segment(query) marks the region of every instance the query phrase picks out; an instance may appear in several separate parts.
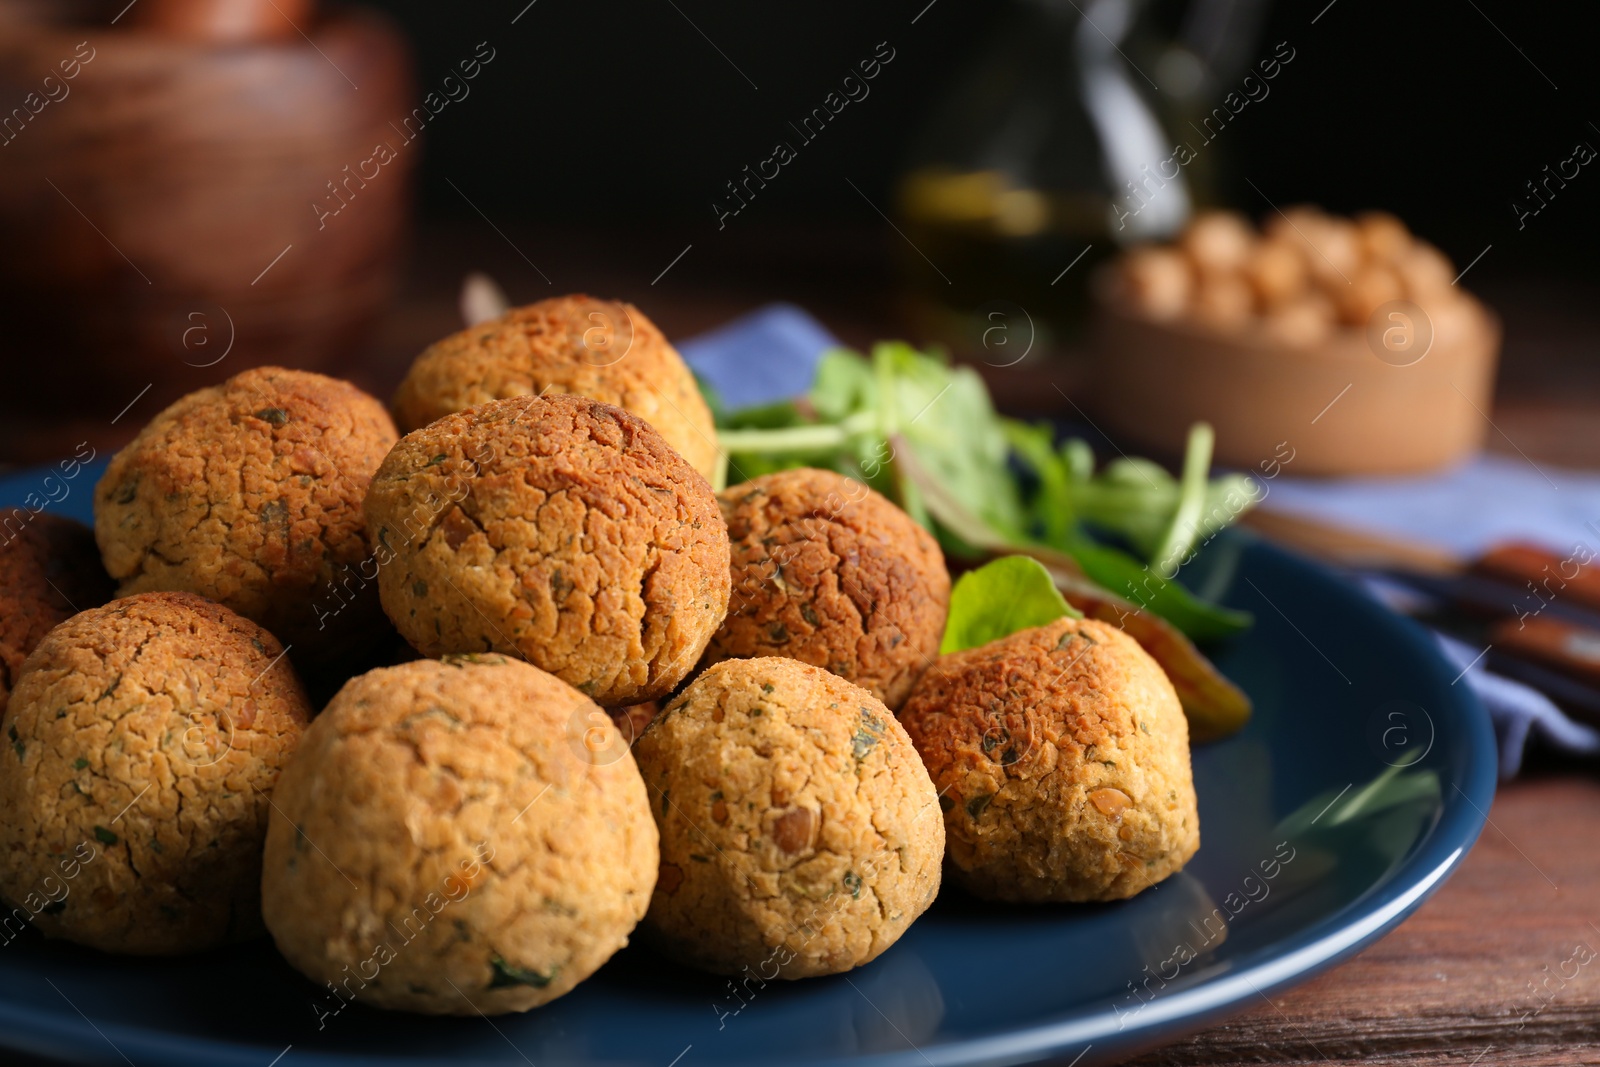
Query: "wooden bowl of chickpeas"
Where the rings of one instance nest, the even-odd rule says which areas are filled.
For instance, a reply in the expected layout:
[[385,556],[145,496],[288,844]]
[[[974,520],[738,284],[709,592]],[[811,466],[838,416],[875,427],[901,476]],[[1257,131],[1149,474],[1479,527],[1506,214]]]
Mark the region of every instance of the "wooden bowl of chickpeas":
[[1144,449],[1181,453],[1188,425],[1202,419],[1215,427],[1217,461],[1246,470],[1292,453],[1291,473],[1306,475],[1395,474],[1430,471],[1464,459],[1480,447],[1486,434],[1500,334],[1496,316],[1456,284],[1456,270],[1439,249],[1414,237],[1392,214],[1370,213],[1346,220],[1306,206],[1272,214],[1258,232],[1243,216],[1229,212],[1200,213],[1173,244],[1136,247],[1106,267],[1097,284],[1095,404],[1112,434]]

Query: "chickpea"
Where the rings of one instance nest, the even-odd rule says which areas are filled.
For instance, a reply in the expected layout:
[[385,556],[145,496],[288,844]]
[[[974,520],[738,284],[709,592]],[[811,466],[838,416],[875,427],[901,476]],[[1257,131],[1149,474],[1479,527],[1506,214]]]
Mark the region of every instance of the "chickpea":
[[1178,245],[1197,267],[1204,271],[1233,271],[1244,268],[1257,238],[1248,220],[1236,212],[1210,211],[1196,216],[1179,239]]
[[1189,302],[1193,286],[1192,272],[1185,258],[1170,248],[1146,246],[1130,250],[1123,258],[1118,269],[1117,290],[1131,308],[1146,317],[1157,320],[1171,319],[1183,313]]
[[1462,293],[1446,289],[1435,294],[1419,305],[1427,316],[1433,332],[1433,344],[1448,349],[1458,347],[1474,334],[1480,332],[1486,328],[1480,308],[1473,299]]
[[1304,292],[1307,276],[1305,253],[1295,240],[1274,237],[1265,239],[1257,245],[1255,252],[1245,267],[1245,274],[1252,285],[1261,305],[1269,308],[1289,301]]
[[1362,269],[1351,278],[1351,284],[1337,287],[1334,294],[1340,317],[1344,323],[1354,326],[1364,326],[1375,311],[1384,304],[1401,298],[1404,292],[1400,278],[1393,270],[1382,266],[1369,266]]
[[1349,286],[1360,267],[1362,255],[1357,228],[1347,220],[1330,218],[1315,235],[1309,235],[1313,246],[1308,250],[1307,263],[1312,277],[1326,289],[1332,290],[1336,286]]
[[1335,313],[1331,302],[1318,293],[1308,293],[1295,300],[1269,310],[1261,322],[1262,333],[1272,341],[1292,347],[1310,347],[1323,341],[1335,330]]
[[1330,220],[1330,216],[1314,205],[1293,205],[1279,212],[1275,211],[1266,217],[1264,229],[1269,238],[1289,240],[1302,246],[1315,233],[1319,233]]
[[1191,310],[1192,317],[1197,321],[1216,330],[1233,332],[1242,329],[1252,316],[1254,303],[1252,290],[1242,277],[1234,274],[1212,273],[1202,276],[1196,289]]
[[1481,308],[1453,285],[1455,268],[1435,246],[1414,238],[1401,220],[1388,212],[1368,211],[1353,220],[1331,215],[1314,206],[1298,205],[1266,215],[1259,235],[1237,211],[1209,211],[1198,214],[1174,244],[1133,248],[1099,278],[1101,293],[1143,316],[1160,322],[1178,319],[1220,333],[1253,335],[1289,349],[1321,345],[1338,332],[1364,329],[1379,308],[1395,300],[1411,300],[1423,309],[1437,336],[1458,340],[1484,328]]
[[1326,289],[1345,284],[1358,267],[1362,253],[1356,228],[1349,220],[1329,215],[1312,206],[1295,206],[1267,218],[1267,231],[1271,238],[1287,241],[1303,251],[1306,264],[1313,280]]
[[1396,263],[1395,268],[1402,281],[1407,298],[1418,302],[1450,291],[1455,277],[1455,270],[1449,259],[1433,245],[1423,241],[1415,241]]
[[1363,252],[1370,262],[1391,263],[1400,258],[1412,246],[1412,236],[1402,221],[1389,212],[1373,211],[1357,216],[1356,223]]

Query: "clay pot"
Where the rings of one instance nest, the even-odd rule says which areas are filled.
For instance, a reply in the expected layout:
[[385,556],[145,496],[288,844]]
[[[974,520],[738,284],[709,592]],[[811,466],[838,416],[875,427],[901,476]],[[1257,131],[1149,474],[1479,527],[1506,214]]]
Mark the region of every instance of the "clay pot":
[[[5,385],[0,390],[0,458],[17,462],[68,454],[79,440],[115,445],[181,394],[260,363],[275,363],[336,373],[360,343],[394,286],[419,145],[390,125],[410,113],[414,95],[406,47],[388,22],[365,13],[318,16],[303,2],[255,0],[143,0],[110,25],[124,3],[40,5],[0,1],[0,322],[5,322]],[[379,166],[371,162],[378,144],[391,145],[393,158]]]
[[[1094,409],[1108,432],[1122,447],[1173,456],[1181,454],[1190,424],[1207,420],[1216,431],[1215,461],[1224,466],[1255,472],[1294,456],[1284,469],[1292,475],[1395,475],[1425,473],[1462,461],[1480,449],[1487,434],[1501,330],[1495,315],[1465,295],[1411,316],[1429,321],[1427,347],[1390,351],[1384,347],[1384,330],[1341,329],[1318,343],[1292,347],[1246,332],[1231,335],[1190,324],[1152,322],[1107,305],[1097,309]],[[1415,326],[1397,318],[1390,330]]]

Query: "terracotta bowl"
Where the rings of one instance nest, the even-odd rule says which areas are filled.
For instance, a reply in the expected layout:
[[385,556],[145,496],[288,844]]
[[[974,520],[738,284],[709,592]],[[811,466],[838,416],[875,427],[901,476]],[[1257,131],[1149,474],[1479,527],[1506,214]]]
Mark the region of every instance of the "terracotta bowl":
[[1245,470],[1293,454],[1285,469],[1296,475],[1408,474],[1432,471],[1463,460],[1481,447],[1487,430],[1501,332],[1497,317],[1472,298],[1458,294],[1419,318],[1414,309],[1398,309],[1403,318],[1377,317],[1367,330],[1343,328],[1315,346],[1291,347],[1248,332],[1227,334],[1186,322],[1163,323],[1141,318],[1106,303],[1097,308],[1094,338],[1097,360],[1094,375],[1095,410],[1105,430],[1122,446],[1168,455],[1181,454],[1189,425],[1204,419],[1216,430],[1216,462]]
[[[0,314],[6,383],[0,391],[0,460],[20,461],[71,453],[81,439],[113,446],[178,396],[255,364],[276,363],[336,373],[361,343],[395,283],[420,143],[406,145],[392,126],[415,105],[408,51],[397,30],[380,17],[358,11],[306,16],[303,4],[278,0],[272,11],[301,11],[299,25],[311,38],[279,34],[269,23],[205,22],[211,4],[161,2],[109,26],[110,14],[95,25],[0,0],[0,100],[21,102],[34,95],[37,115],[13,118],[0,143]],[[398,157],[369,182],[347,179],[385,141],[398,146]],[[345,183],[347,207],[334,218],[320,219],[316,205],[340,205],[329,183]]]

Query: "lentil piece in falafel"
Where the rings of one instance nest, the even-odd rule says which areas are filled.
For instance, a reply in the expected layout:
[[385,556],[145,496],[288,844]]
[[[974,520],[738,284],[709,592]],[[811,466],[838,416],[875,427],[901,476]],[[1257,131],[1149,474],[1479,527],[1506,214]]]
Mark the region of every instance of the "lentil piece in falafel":
[[903,729],[883,704],[863,689],[814,666],[776,657],[721,662],[705,671],[670,703],[633,747],[661,832],[661,871],[644,928],[649,940],[675,959],[712,972],[791,979],[846,971],[871,961],[893,944],[931,904],[939,889],[945,835],[934,788]]
[[1199,847],[1199,826],[1185,718],[1172,684],[1155,661],[1129,635],[1100,621],[1067,618],[942,658],[920,681],[900,716],[943,799],[952,871],[968,890],[985,899],[1032,902],[1108,901],[1130,897],[1181,869]]
[[417,357],[393,399],[393,412],[402,432],[410,432],[447,415],[491,400],[553,392],[580,395],[619,406],[644,419],[704,477],[712,478],[716,469],[717,447],[712,415],[687,365],[654,324],[633,305],[576,294],[548,299],[510,310],[497,319],[477,324],[436,342]]
[[446,417],[406,436],[391,452],[374,479],[366,503],[367,521],[381,561],[378,578],[383,604],[400,633],[425,655],[491,651],[517,656],[551,672],[608,708],[636,704],[664,697],[692,670],[726,612],[730,579],[726,530],[709,484],[643,420],[615,406],[572,395],[501,399]]

